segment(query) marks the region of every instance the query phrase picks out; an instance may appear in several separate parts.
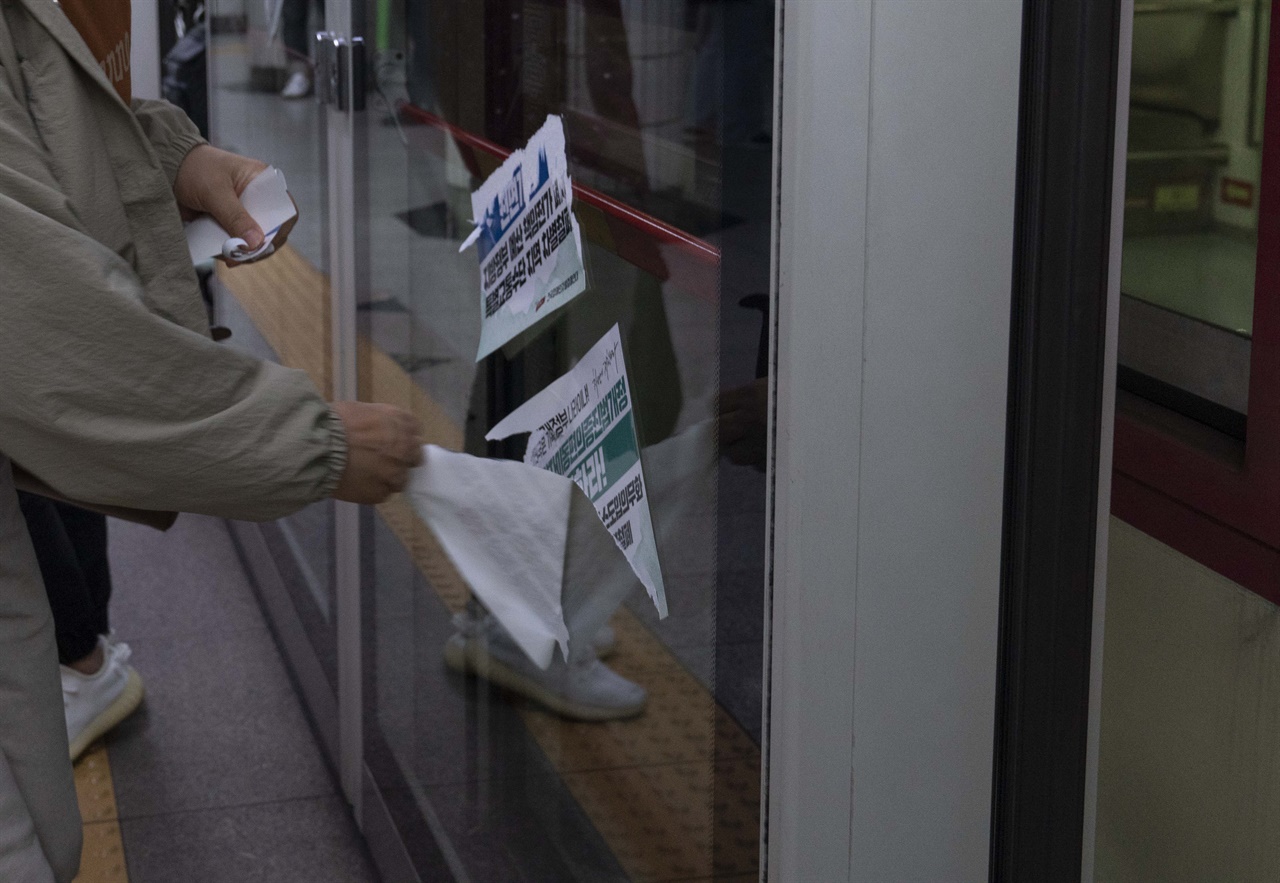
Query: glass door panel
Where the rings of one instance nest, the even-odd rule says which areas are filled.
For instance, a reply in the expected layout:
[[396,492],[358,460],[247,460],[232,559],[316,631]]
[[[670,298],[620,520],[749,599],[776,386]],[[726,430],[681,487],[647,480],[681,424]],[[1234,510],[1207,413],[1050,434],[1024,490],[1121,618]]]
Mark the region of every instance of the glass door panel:
[[[302,0],[215,0],[207,7],[212,31],[209,46],[211,141],[220,147],[256,158],[281,169],[299,209],[299,221],[286,244],[267,260],[233,269],[217,264],[214,285],[217,321],[233,332],[228,344],[306,371],[323,395],[332,398],[333,386],[329,259],[329,175],[325,109],[309,97],[285,98],[281,93],[292,73],[310,71],[309,54],[314,32],[323,24],[322,5]],[[326,501],[262,527],[263,537],[332,690],[337,686],[335,619],[333,503]]]
[[[1100,712],[1095,880],[1273,880],[1280,871],[1280,854],[1267,835],[1280,815],[1280,795],[1272,752],[1280,722],[1273,686],[1276,671],[1274,500],[1270,352],[1266,248],[1259,255],[1259,226],[1268,56],[1274,51],[1272,2],[1137,3],[1135,12],[1120,328],[1120,407],[1140,419],[1118,428],[1113,505],[1118,516],[1110,525]],[[1207,435],[1140,436],[1145,424],[1184,430],[1186,417],[1215,431],[1220,455],[1222,435],[1243,443],[1247,427],[1249,457],[1187,457],[1184,442],[1209,442]]]
[[1146,409],[1152,403],[1243,441],[1247,416],[1258,243],[1258,212],[1262,158],[1262,122],[1270,28],[1270,0],[1204,0],[1200,2],[1139,2],[1135,7],[1122,280],[1120,383],[1132,406]]
[[[364,531],[365,759],[411,855],[424,837],[436,843],[454,877],[475,880],[576,880],[755,879],[759,868],[765,525],[765,472],[774,9],[772,0],[643,3],[624,0],[498,0],[461,4],[388,1],[367,6],[364,34],[372,52],[361,173],[368,200],[359,309],[361,397],[411,407],[424,423],[430,443],[484,458],[521,459],[525,438],[489,443],[484,436],[496,423],[570,369],[615,324],[619,325],[670,615],[663,620],[631,571],[579,587],[587,597],[615,596],[606,628],[569,639],[592,643],[597,692],[571,690],[562,658],[544,675],[516,650],[407,500],[395,497],[368,516]],[[563,117],[588,281],[588,290],[515,343],[477,362],[481,309],[478,257],[458,247],[471,231],[471,194],[513,149],[522,148],[551,113]],[[416,857],[422,879],[436,879],[425,853]],[[583,713],[614,719],[581,722]]]

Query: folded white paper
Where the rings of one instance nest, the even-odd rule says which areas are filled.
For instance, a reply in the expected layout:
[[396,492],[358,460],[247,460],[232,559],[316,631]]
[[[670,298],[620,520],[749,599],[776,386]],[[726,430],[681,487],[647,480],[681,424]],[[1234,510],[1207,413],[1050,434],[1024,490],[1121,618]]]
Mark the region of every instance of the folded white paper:
[[543,669],[550,664],[557,643],[567,659],[569,635],[561,602],[572,494],[577,488],[568,480],[514,461],[483,459],[429,445],[424,448],[424,464],[413,472],[405,492],[418,515],[431,529],[460,574],[528,656]]
[[249,251],[243,239],[232,236],[210,216],[203,215],[186,225],[186,236],[193,264],[220,256],[239,262],[248,262],[271,254],[274,250],[274,239],[281,227],[296,215],[297,211],[289,195],[283,173],[273,167],[268,167],[249,184],[241,195],[241,203],[266,234],[263,243],[257,250]]

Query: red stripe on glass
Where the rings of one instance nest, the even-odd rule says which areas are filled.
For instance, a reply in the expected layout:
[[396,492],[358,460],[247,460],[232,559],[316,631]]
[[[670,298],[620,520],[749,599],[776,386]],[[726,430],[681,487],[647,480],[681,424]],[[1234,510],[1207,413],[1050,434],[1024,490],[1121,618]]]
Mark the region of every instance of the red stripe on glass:
[[[606,216],[620,256],[662,279],[673,278],[692,291],[717,296],[721,251],[709,243],[635,209],[595,189],[574,183],[574,193],[579,202],[598,210]],[[408,117],[444,131],[462,148],[481,152],[501,160],[509,156],[510,150],[455,125],[437,115],[411,104],[401,103],[400,110]],[[478,172],[477,164],[468,161],[469,171]]]

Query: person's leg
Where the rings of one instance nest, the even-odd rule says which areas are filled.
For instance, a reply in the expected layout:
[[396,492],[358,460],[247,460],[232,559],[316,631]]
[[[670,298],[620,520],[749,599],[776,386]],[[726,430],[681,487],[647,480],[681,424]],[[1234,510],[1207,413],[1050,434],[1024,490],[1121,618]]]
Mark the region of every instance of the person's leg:
[[60,660],[66,731],[72,760],[137,709],[143,697],[142,679],[128,663],[131,651],[127,644],[108,641],[111,583],[107,552],[107,532],[105,516],[33,495],[22,494],[21,508],[35,551],[53,616]]
[[44,583],[53,615],[60,664],[71,666],[97,655],[100,634],[106,631],[106,606],[110,591],[110,578],[106,568],[106,518],[35,495],[19,492],[19,502]]
[[[64,503],[54,503],[76,555],[88,604],[84,617],[85,627],[92,630],[95,635],[107,635],[110,631],[109,606],[112,590],[108,551],[107,519],[104,515]],[[55,611],[55,629],[59,617]]]
[[308,25],[310,0],[284,0],[281,15],[281,32],[284,45],[289,52],[291,61],[306,61],[309,56]]
[[280,94],[286,99],[300,99],[310,94],[312,87],[312,76],[310,60],[310,41],[309,28],[310,0],[282,0],[283,6],[281,17],[282,38],[288,54],[288,78]]

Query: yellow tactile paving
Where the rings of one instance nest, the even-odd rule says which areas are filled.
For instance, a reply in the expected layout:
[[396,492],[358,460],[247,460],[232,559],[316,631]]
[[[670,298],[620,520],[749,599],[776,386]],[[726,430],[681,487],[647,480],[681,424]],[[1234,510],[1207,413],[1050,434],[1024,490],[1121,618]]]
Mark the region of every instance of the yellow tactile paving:
[[[705,689],[630,612],[622,608],[614,618],[620,646],[610,663],[619,673],[644,685],[651,696],[645,714],[631,721],[590,724],[565,721],[529,705],[521,711],[528,728],[629,875],[635,881],[755,880],[758,858],[760,750]],[[286,364],[306,370],[321,389],[330,390],[328,287],[325,277],[287,246],[271,260],[235,269],[219,268],[219,276]],[[423,421],[428,441],[456,451],[462,447],[462,432],[393,359],[362,338],[359,342],[361,398],[405,406]],[[450,610],[461,610],[470,592],[431,533],[402,498],[395,497],[377,509]]]
[[758,764],[759,749],[700,683],[672,658],[665,647],[625,608],[613,618],[620,648],[608,662],[622,676],[643,684],[649,692],[647,713],[633,720],[598,723],[571,722],[537,709],[526,713],[526,722],[558,770],[564,772],[745,757]]
[[[721,789],[723,779],[743,785],[741,773],[747,766],[727,767],[704,762],[611,769],[563,775],[565,782],[634,881],[664,881],[754,873],[758,843],[758,783],[752,782],[749,796],[742,788]],[[722,790],[738,791],[733,800],[721,794]]]
[[358,339],[357,356],[360,368],[359,392],[362,399],[396,405],[410,411],[421,421],[427,441],[450,450],[461,450],[463,443],[463,431],[447,415],[441,406],[425,394],[393,359],[362,336]]
[[433,534],[417,517],[408,503],[402,496],[397,495],[377,507],[378,512],[410,554],[419,569],[437,592],[447,607],[454,613],[462,610],[470,594],[468,587],[444,553]]
[[284,246],[269,260],[233,269],[219,264],[219,277],[238,294],[257,292],[261,295],[239,297],[240,302],[258,329],[275,349],[283,364],[305,370],[326,397],[332,397],[332,380],[330,338],[329,285],[326,277],[290,247]]
[[107,750],[102,741],[93,745],[74,766],[75,782],[82,820],[84,835],[80,872],[74,883],[127,883],[128,877],[117,813],[114,790]]

